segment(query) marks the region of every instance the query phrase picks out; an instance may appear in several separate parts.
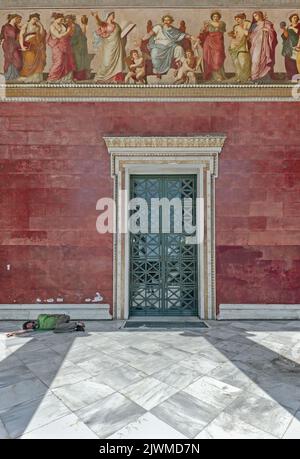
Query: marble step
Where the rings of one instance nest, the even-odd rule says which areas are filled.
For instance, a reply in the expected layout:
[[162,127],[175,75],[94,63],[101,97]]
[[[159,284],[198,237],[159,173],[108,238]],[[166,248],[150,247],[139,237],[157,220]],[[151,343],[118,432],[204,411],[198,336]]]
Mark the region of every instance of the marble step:
[[70,304],[56,303],[46,304],[43,303],[39,304],[0,304],[0,320],[27,320],[36,319],[39,314],[69,314],[72,320],[111,320],[112,317],[109,311],[111,306],[107,304],[91,303],[93,304]]
[[217,319],[220,320],[300,320],[300,305],[272,304],[221,304],[220,306],[219,313]]

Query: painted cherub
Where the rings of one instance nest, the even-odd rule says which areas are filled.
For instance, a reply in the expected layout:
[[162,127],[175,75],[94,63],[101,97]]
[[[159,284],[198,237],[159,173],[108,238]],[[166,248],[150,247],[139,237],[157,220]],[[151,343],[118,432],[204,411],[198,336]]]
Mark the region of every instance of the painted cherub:
[[192,49],[186,50],[185,56],[183,60],[181,65],[176,72],[175,77],[175,84],[196,84],[196,72],[201,72],[201,65],[202,59],[194,54],[196,53]]
[[129,58],[128,56],[127,64],[128,62],[129,71],[127,75],[126,74],[125,83],[127,84],[131,82],[143,84],[146,84],[146,75],[145,60],[143,56],[135,49],[131,50]]

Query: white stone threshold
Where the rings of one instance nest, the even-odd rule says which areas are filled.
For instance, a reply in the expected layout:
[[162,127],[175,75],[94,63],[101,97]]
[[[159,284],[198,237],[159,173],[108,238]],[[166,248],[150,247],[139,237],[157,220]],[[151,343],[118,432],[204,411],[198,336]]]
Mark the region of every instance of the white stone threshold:
[[196,316],[186,316],[182,315],[184,316],[129,316],[128,320],[126,321],[141,322],[193,322],[203,322],[203,320]]
[[296,305],[272,304],[220,304],[220,311],[217,318],[219,320],[300,320],[300,304]]
[[91,303],[93,304],[55,304],[57,303],[47,304],[42,303],[40,304],[0,304],[0,320],[27,320],[36,319],[39,314],[66,314],[71,316],[71,320],[111,320],[112,317],[109,311],[111,306],[107,304]]

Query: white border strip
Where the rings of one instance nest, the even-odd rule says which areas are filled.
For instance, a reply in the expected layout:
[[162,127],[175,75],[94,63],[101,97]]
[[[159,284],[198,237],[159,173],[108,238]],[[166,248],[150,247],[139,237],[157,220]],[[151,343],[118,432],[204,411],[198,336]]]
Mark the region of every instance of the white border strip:
[[79,84],[77,83],[49,83],[12,83],[0,84],[1,89],[9,88],[20,89],[29,88],[33,89],[46,88],[73,88],[77,89],[81,88],[116,89],[132,89],[139,90],[164,89],[164,88],[171,89],[198,89],[203,88],[216,89],[214,88],[221,89],[227,88],[234,89],[256,89],[260,88],[265,89],[288,89],[294,87],[294,83],[284,84],[254,84],[256,83],[248,84],[215,84],[211,83],[205,84],[185,84],[181,85],[167,84],[153,84],[143,85],[121,84],[108,84],[86,83]]
[[[19,8],[23,10],[37,9],[46,10],[70,10],[77,9],[82,10],[98,8],[104,9],[113,8],[116,10],[133,9],[143,10],[162,9],[162,5],[144,6],[146,5],[118,5],[114,3],[106,3],[102,4],[98,3],[94,3],[86,5],[66,5],[52,6],[38,5],[26,6],[15,4],[13,4],[13,0],[10,0],[13,6],[9,7],[5,6],[0,10],[7,13],[13,9]],[[272,4],[272,3],[265,5],[254,3],[246,3],[242,2],[230,5],[221,4],[217,2],[214,3],[215,7],[211,4],[193,5],[184,5],[170,4],[164,5],[164,9],[181,10],[195,10],[193,11],[212,9],[233,10],[239,8],[249,9],[258,8],[270,9],[287,10],[291,8],[295,9],[299,8],[299,4],[295,1],[290,3]]]
[[229,102],[233,103],[238,102],[284,102],[299,103],[299,100],[294,99],[291,97],[218,97],[182,97],[178,98],[166,97],[148,97],[144,98],[138,97],[68,97],[12,97],[8,98],[0,99],[0,102],[8,103],[21,102],[43,102],[47,103],[52,102],[89,102],[93,103],[102,102],[122,102],[127,103],[134,102],[176,102],[180,103],[187,102]]

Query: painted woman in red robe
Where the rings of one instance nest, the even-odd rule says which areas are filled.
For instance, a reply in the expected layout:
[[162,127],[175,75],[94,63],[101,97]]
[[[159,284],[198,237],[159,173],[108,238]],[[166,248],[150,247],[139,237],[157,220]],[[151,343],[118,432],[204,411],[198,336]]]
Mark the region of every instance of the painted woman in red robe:
[[201,43],[203,47],[204,76],[205,80],[223,81],[226,77],[224,68],[224,64],[226,56],[225,53],[224,34],[226,31],[226,24],[221,20],[222,16],[218,11],[211,14],[211,21],[206,23],[202,32],[199,37]]
[[0,35],[0,44],[2,41],[2,46],[4,53],[4,72],[5,80],[16,80],[18,77],[23,65],[23,62],[21,48],[19,42],[20,26],[22,18],[19,14],[9,14],[7,18],[7,23],[2,27]]
[[60,13],[54,13],[52,16],[53,20],[47,40],[48,45],[52,48],[52,65],[48,77],[48,81],[53,82],[72,82],[73,77],[73,73],[76,69],[76,67],[71,44],[71,38],[73,31],[73,26],[66,27],[64,15]]

